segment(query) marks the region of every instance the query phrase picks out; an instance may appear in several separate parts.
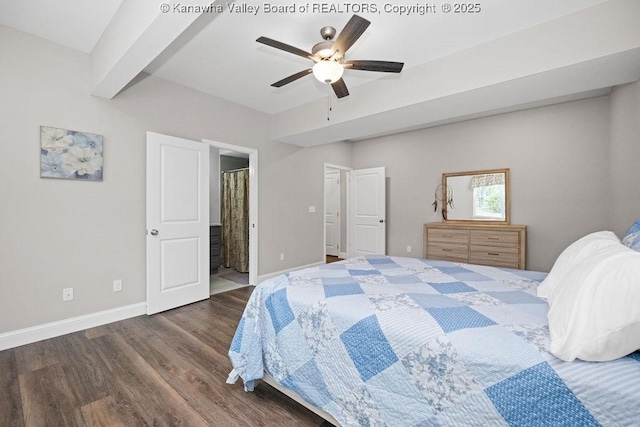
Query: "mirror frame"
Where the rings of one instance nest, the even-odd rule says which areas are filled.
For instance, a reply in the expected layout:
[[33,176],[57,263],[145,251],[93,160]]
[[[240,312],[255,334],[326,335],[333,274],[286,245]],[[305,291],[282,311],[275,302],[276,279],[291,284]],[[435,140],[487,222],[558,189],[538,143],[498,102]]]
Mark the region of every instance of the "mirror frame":
[[443,221],[449,223],[467,223],[480,224],[489,226],[494,225],[506,225],[510,224],[510,168],[505,168],[503,169],[493,169],[459,172],[442,174],[442,201],[446,200],[447,186],[447,179],[451,177],[500,173],[505,173],[505,220],[486,220],[460,219],[450,220],[446,218],[447,205],[444,201],[442,211],[443,217]]

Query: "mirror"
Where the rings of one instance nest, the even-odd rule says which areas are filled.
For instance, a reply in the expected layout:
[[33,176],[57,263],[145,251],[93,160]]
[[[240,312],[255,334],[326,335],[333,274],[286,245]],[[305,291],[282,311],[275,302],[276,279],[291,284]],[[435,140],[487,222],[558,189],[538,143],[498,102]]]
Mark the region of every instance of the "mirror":
[[509,224],[509,193],[510,189],[509,178],[509,169],[486,170],[452,173],[444,173],[442,177],[442,200],[443,206],[442,213],[444,221],[469,221],[499,223]]

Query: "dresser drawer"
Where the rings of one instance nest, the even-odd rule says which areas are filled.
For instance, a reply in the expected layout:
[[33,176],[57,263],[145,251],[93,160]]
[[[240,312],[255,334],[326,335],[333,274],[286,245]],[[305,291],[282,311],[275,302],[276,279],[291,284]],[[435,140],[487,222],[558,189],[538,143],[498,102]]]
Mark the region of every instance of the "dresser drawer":
[[470,247],[469,262],[473,264],[479,264],[512,268],[518,268],[519,264],[519,247],[509,247],[487,246],[478,245]]
[[424,240],[423,253],[425,258],[432,259],[519,269],[525,269],[526,251],[526,226],[520,225],[463,224],[426,223],[423,230]]
[[462,262],[468,262],[469,256],[468,245],[462,244],[434,243],[436,244],[429,244],[427,248],[427,258],[431,259],[446,260]]
[[439,229],[430,229],[428,232],[428,242],[437,242],[454,244],[458,243],[463,244],[468,244],[469,238],[469,231],[462,229],[450,229],[443,228]]
[[478,230],[470,230],[470,244],[473,245],[500,246],[519,246],[519,233],[511,231]]

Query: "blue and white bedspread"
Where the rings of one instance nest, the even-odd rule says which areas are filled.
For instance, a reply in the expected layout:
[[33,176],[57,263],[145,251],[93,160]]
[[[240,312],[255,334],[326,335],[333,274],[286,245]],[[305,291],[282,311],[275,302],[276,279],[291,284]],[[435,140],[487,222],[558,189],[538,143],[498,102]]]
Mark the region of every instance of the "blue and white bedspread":
[[282,385],[297,392],[307,401],[331,414],[342,426],[593,426],[640,426],[640,352],[608,363],[563,362],[548,353],[547,303],[534,295],[543,273],[398,257],[367,256],[298,271],[259,284],[251,296],[232,342],[229,354],[234,370],[244,381],[247,391],[266,372]]

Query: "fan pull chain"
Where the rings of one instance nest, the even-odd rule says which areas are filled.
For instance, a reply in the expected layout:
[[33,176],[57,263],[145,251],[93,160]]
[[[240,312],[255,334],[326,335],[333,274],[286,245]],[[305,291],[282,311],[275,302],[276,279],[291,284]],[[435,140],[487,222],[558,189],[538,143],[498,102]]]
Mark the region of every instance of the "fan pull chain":
[[327,90],[328,96],[328,104],[327,121],[330,121],[330,115],[332,110],[331,97],[331,85],[329,84],[327,84],[328,92]]

